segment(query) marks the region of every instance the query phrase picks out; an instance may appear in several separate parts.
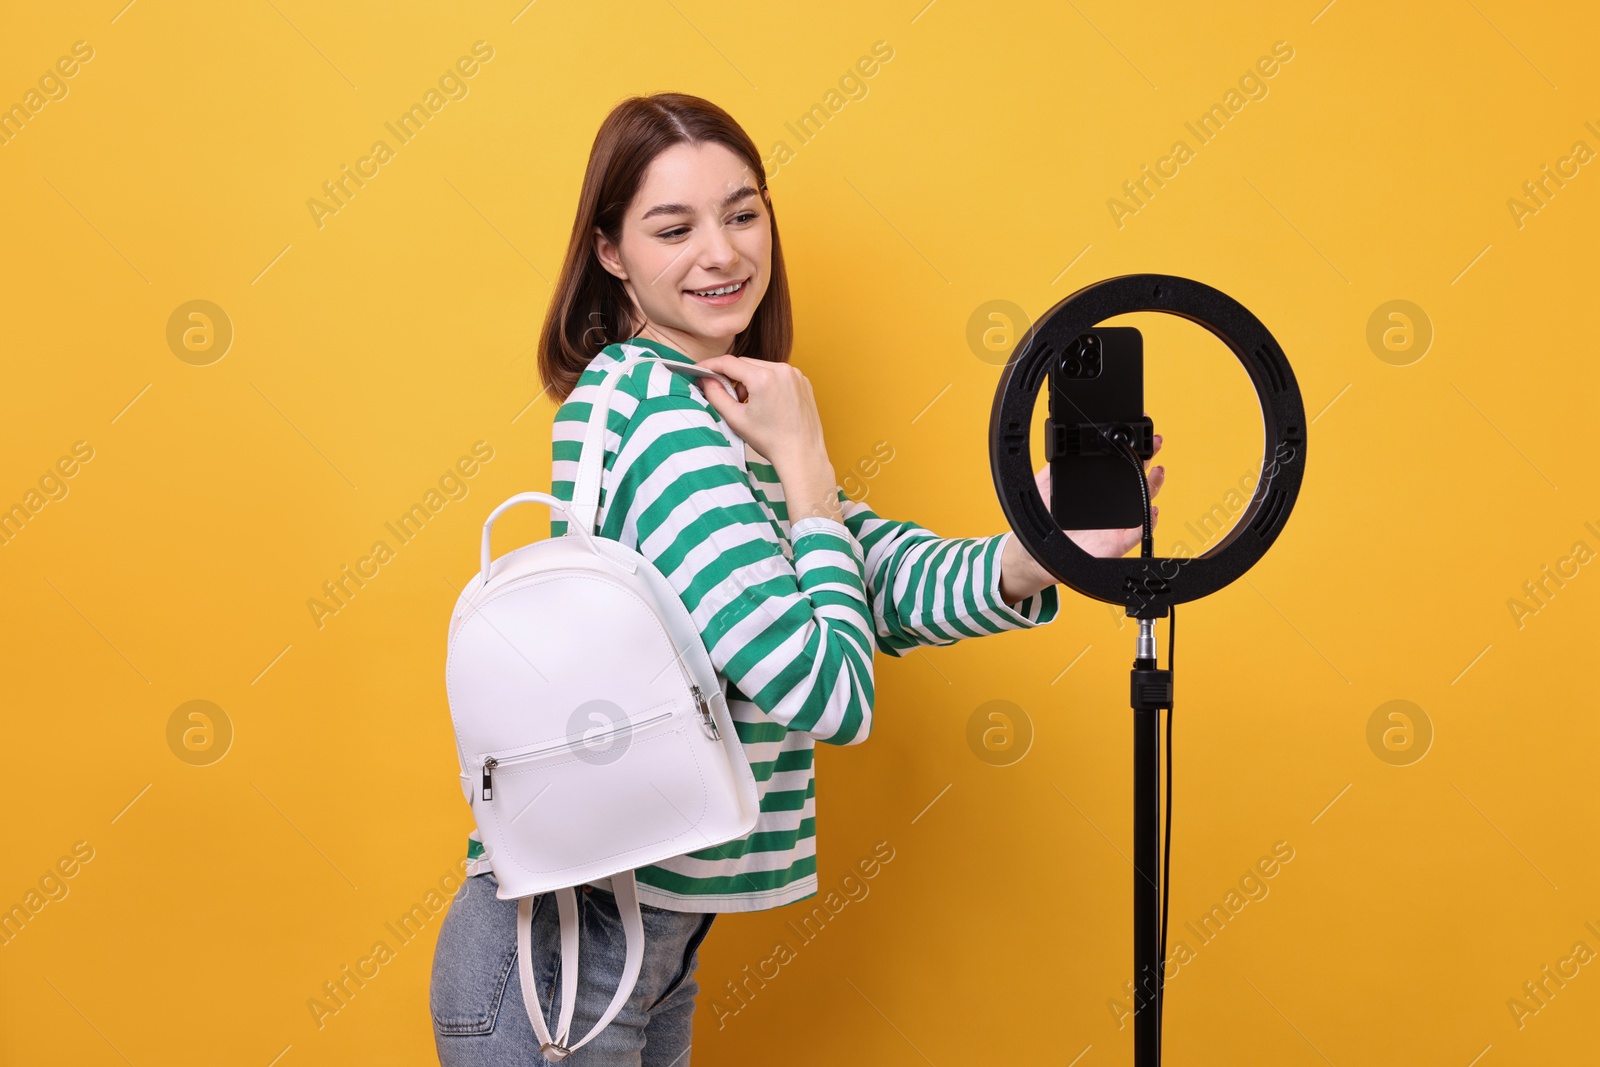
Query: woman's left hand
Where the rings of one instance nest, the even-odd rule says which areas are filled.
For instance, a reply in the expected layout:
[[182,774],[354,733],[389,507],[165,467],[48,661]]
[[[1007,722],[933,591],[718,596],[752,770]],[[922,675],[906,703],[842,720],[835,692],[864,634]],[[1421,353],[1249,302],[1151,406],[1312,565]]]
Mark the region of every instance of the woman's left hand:
[[[1143,531],[1141,525],[1125,529],[1063,530],[1065,534],[1084,551],[1097,558],[1119,558],[1141,544]],[[1166,480],[1163,466],[1150,467],[1147,459],[1144,464],[1152,500]],[[1036,483],[1048,510],[1052,489],[1050,467],[1048,463],[1035,474]],[[1159,453],[1162,446],[1162,435],[1156,434],[1153,441],[1153,455]],[[1158,520],[1159,507],[1152,503],[1152,529]]]

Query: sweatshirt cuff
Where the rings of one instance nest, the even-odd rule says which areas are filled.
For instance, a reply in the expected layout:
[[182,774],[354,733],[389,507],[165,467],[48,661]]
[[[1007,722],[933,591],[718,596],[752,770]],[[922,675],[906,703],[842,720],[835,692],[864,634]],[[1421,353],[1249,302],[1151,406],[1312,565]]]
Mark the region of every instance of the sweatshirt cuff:
[[1060,604],[1060,586],[1053,583],[1042,590],[1025,598],[1013,607],[1003,600],[1000,589],[1002,574],[1000,563],[1005,545],[1004,538],[1016,536],[1014,532],[1008,532],[997,537],[993,552],[993,561],[985,591],[985,602],[990,611],[1001,619],[1008,629],[1029,628],[1049,623],[1058,615]]

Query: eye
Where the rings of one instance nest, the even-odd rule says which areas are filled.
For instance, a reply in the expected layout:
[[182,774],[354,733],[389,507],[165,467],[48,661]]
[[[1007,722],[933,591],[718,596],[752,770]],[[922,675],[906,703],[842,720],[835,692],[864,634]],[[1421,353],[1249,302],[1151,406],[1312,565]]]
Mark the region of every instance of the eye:
[[659,233],[658,237],[669,239],[677,237],[687,232],[687,227],[678,227],[673,229]]
[[759,218],[759,214],[752,211],[745,211],[736,216],[733,221],[738,222],[743,221],[747,222]]

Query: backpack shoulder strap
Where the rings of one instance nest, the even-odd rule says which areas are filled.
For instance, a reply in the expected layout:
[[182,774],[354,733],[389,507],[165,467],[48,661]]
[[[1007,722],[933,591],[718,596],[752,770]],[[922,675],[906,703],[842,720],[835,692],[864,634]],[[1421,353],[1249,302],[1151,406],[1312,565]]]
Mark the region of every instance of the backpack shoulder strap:
[[561,927],[560,979],[561,1005],[554,1037],[545,1022],[532,969],[531,925],[533,896],[523,897],[518,902],[517,931],[519,977],[524,1004],[547,1061],[558,1062],[591,1040],[613,1020],[632,993],[641,969],[644,945],[644,933],[634,870],[630,870],[610,876],[624,930],[626,949],[623,972],[612,1000],[604,1013],[582,1039],[568,1044],[576,997],[579,939],[579,928],[576,895],[572,887],[557,890]]
[[[583,524],[585,529],[598,533],[599,501],[605,450],[605,436],[612,395],[623,376],[640,362],[660,362],[671,368],[685,365],[625,348],[626,355],[620,361],[603,368],[604,378],[597,391],[586,428],[579,459],[579,467],[572,498],[572,510],[575,521]],[[720,417],[717,422],[736,454],[741,471],[746,469],[745,445],[741,437]],[[732,395],[732,383],[723,376],[719,377]]]

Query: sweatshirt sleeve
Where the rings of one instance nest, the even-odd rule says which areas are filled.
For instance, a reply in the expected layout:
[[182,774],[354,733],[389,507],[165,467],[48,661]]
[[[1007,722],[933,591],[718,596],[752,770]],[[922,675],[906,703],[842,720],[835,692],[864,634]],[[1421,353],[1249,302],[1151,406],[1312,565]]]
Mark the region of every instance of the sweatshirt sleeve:
[[978,538],[943,539],[915,523],[882,519],[864,504],[845,497],[841,489],[840,496],[845,523],[865,553],[877,649],[896,657],[917,646],[950,645],[962,639],[1045,625],[1059,614],[1060,588],[1053,584],[1012,606],[1005,603],[1000,595],[1001,561],[1005,541],[1013,532]]
[[866,558],[848,526],[830,518],[809,517],[792,524],[788,545],[770,510],[758,501],[714,410],[694,386],[665,368],[648,366],[618,388],[612,406],[619,411],[632,402],[614,462],[602,477],[600,533],[640,551],[674,587],[696,623],[715,668],[774,721],[826,743],[845,745],[863,742],[871,731],[873,701],[873,617],[866,591]]

